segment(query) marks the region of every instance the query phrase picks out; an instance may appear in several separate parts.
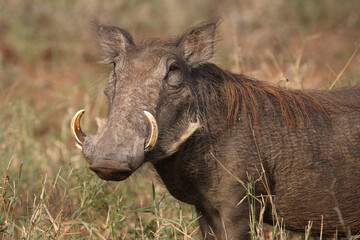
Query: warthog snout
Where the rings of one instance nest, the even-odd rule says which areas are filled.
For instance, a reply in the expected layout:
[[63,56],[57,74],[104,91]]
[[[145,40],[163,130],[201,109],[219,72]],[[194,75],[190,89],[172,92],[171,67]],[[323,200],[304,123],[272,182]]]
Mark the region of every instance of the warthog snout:
[[158,138],[158,126],[155,118],[149,111],[144,111],[144,115],[149,123],[149,136],[144,135],[141,129],[146,130],[146,128],[139,125],[123,122],[123,124],[131,127],[124,127],[116,120],[99,133],[95,135],[87,135],[82,132],[80,125],[80,121],[82,116],[85,111],[80,109],[74,116],[71,123],[71,128],[76,144],[83,152],[85,157],[90,164],[89,168],[97,174],[101,179],[109,181],[122,181],[129,177],[136,169],[140,167],[144,160],[144,156],[146,152],[150,152],[155,146]]
[[89,167],[89,168],[97,174],[101,179],[109,181],[120,181],[124,180],[129,177],[132,173],[133,171],[127,166],[118,166],[114,163],[109,161],[104,161],[93,165]]
[[117,142],[112,139],[108,140],[111,135],[111,131],[106,131],[96,135],[87,135],[82,148],[84,156],[89,163],[90,164],[89,169],[96,173],[101,179],[109,181],[121,181],[126,179],[141,166],[144,161],[145,150],[144,152],[145,139],[138,137],[134,137],[132,141],[127,139]]

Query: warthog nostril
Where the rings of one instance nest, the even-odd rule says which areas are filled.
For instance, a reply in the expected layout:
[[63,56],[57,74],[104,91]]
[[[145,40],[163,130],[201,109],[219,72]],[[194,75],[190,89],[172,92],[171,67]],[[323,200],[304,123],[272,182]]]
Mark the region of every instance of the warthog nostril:
[[109,181],[120,181],[124,180],[129,177],[132,173],[133,172],[130,168],[124,167],[117,167],[113,166],[113,164],[105,162],[102,162],[89,167],[89,168],[97,174],[101,179]]

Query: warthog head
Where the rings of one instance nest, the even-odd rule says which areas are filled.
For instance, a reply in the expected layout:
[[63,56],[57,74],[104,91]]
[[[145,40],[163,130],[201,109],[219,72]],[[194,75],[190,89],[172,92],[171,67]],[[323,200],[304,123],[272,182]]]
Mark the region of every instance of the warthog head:
[[90,163],[90,167],[101,179],[120,181],[128,177],[146,161],[157,162],[175,153],[200,126],[195,95],[193,94],[195,82],[194,69],[212,58],[214,50],[214,38],[217,21],[211,21],[199,25],[191,29],[178,38],[160,39],[149,39],[135,45],[132,37],[127,31],[113,26],[96,25],[105,61],[114,65],[110,75],[108,85],[104,91],[109,101],[110,107],[106,123],[103,129],[96,135],[86,135],[82,133],[79,123],[80,118],[84,111],[79,111],[74,117],[72,124],[72,132],[86,159]]

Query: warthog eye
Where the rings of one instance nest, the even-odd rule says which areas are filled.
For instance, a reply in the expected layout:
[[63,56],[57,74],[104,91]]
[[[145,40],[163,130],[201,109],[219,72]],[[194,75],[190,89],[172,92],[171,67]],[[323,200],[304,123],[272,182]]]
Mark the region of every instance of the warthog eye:
[[169,72],[171,72],[179,70],[179,66],[173,64],[173,66],[172,64],[169,68]]
[[182,87],[183,79],[180,73],[180,68],[178,65],[174,64],[170,65],[168,72],[165,78],[167,83],[171,86],[171,87],[176,88]]

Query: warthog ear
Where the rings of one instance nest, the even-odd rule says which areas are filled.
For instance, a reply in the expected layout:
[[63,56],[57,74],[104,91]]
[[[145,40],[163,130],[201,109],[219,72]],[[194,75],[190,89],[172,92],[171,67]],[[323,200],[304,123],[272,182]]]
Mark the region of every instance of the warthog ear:
[[184,34],[179,38],[178,47],[182,50],[185,59],[190,66],[193,67],[197,65],[208,61],[212,58],[214,54],[215,44],[215,33],[216,29],[219,19],[216,19],[211,21],[202,23],[194,27]]
[[130,45],[135,45],[132,37],[129,32],[120,28],[113,26],[104,25],[94,23],[95,27],[99,37],[99,41],[101,46],[105,63],[109,63],[113,62],[116,57],[120,54],[125,54],[127,47],[132,46]]

